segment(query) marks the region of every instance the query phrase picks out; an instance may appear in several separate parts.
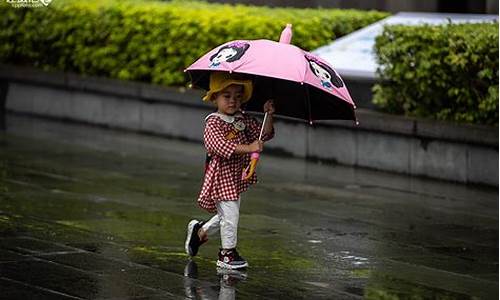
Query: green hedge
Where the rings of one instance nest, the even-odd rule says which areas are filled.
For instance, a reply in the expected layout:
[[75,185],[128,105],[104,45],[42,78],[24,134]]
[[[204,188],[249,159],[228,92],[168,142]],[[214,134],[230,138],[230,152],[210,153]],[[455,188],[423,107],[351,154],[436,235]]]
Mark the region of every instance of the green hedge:
[[17,64],[32,65],[48,70],[74,71],[83,74],[149,82],[167,85],[185,84],[185,77],[182,70],[207,51],[220,44],[232,39],[253,39],[264,38],[277,40],[286,23],[294,23],[293,43],[305,49],[313,49],[325,44],[338,37],[386,17],[387,13],[350,10],[320,9],[274,9],[262,7],[239,6],[182,1],[165,2],[147,1],[143,2],[123,1],[74,1],[53,1],[47,8],[15,9],[4,3],[0,7],[1,20],[0,45],[0,61]]
[[374,87],[374,103],[387,112],[459,122],[493,125],[498,125],[498,72],[499,68],[498,23],[490,24],[450,24],[439,26],[391,26],[384,29],[383,34],[376,39],[376,51],[380,67],[378,72],[383,81]]

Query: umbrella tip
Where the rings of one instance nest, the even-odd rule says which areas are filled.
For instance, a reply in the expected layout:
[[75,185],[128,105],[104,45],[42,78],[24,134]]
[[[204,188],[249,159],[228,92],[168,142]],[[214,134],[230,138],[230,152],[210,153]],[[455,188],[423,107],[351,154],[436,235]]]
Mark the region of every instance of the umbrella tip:
[[288,23],[284,29],[283,30],[280,37],[279,42],[282,43],[290,44],[292,36],[292,24]]

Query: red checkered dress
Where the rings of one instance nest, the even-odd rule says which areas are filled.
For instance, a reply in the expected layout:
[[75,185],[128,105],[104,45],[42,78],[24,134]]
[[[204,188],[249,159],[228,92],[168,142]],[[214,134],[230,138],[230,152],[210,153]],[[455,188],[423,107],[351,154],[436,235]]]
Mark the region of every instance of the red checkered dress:
[[[243,169],[247,167],[250,161],[250,154],[238,154],[234,153],[237,145],[242,144],[249,144],[258,139],[260,133],[261,125],[256,119],[244,114],[236,114],[233,122],[232,117],[215,114],[211,114],[206,119],[206,123],[204,133],[204,141],[207,152],[211,159],[206,170],[202,187],[198,200],[199,206],[210,212],[216,212],[215,201],[231,201],[238,200],[241,193],[247,190],[249,185],[257,182],[257,178],[255,173],[247,182],[241,179]],[[231,140],[227,138],[228,134],[235,129],[233,123],[241,120],[245,125],[244,131],[239,131],[235,138]],[[274,135],[274,131],[270,134],[263,134],[262,141],[270,140]]]

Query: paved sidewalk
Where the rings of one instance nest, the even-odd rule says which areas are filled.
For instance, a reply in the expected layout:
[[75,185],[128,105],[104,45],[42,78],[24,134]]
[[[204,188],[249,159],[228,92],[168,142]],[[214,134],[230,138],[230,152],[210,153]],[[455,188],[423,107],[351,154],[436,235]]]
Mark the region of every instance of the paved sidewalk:
[[474,187],[342,167],[317,164],[263,154],[259,167],[260,183],[243,196],[239,236],[239,250],[251,265],[246,271],[228,273],[216,269],[215,260],[219,245],[218,237],[214,237],[200,249],[199,255],[192,262],[184,253],[185,226],[192,217],[205,219],[210,216],[196,207],[195,200],[200,186],[204,156],[202,145],[99,128],[9,115],[7,132],[0,136],[0,299],[7,299],[362,299],[498,299],[498,189]]

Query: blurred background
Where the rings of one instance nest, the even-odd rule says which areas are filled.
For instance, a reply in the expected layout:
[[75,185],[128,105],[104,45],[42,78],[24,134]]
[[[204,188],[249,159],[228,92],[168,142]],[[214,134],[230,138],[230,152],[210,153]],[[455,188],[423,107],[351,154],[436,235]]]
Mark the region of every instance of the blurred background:
[[208,2],[238,4],[261,5],[275,7],[284,6],[306,8],[315,8],[319,7],[328,8],[358,9],[369,10],[380,10],[395,13],[403,11],[426,12],[461,13],[498,14],[498,1],[490,0],[482,0],[478,1],[468,0],[459,1],[447,0],[421,1],[407,1],[387,0],[367,1],[359,0],[355,1],[341,0],[318,0],[304,1],[280,0],[258,1],[257,0],[225,1],[221,0],[217,1],[212,0]]

